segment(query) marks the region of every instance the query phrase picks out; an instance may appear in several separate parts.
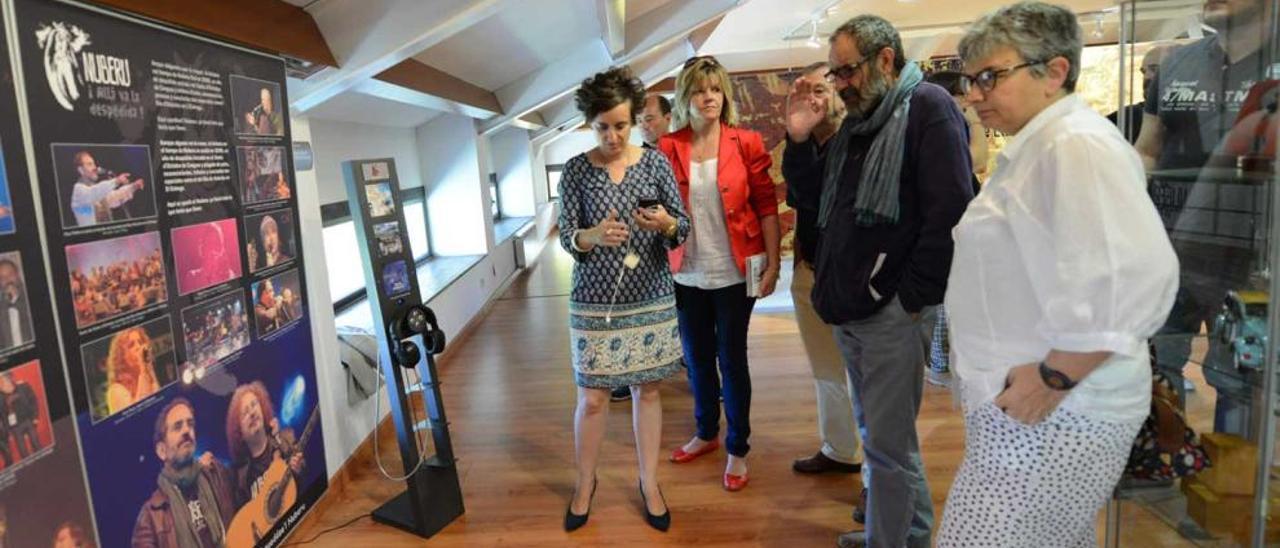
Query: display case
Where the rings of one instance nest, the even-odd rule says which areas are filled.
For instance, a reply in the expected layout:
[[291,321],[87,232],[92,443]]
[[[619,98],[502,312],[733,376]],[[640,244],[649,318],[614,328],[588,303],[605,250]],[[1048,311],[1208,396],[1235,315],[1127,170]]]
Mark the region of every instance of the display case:
[[1280,95],[1276,32],[1280,0],[1131,0],[1118,3],[1121,75],[1117,123],[1144,158],[1149,194],[1160,213],[1180,261],[1180,289],[1168,322],[1152,340],[1153,370],[1170,388],[1156,403],[1106,515],[1108,546],[1280,546],[1280,469],[1275,448],[1280,385],[1275,343],[1280,335],[1276,301],[1280,288],[1273,276],[1280,230],[1273,212],[1277,207],[1275,158]]

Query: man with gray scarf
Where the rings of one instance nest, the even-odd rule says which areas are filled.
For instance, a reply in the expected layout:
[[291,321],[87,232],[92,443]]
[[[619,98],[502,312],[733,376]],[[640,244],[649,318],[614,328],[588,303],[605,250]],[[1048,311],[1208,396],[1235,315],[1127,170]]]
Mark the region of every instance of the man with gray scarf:
[[135,523],[131,544],[132,548],[212,548],[224,546],[226,542],[226,526],[234,515],[231,474],[209,452],[195,458],[196,437],[194,409],[186,398],[176,397],[160,411],[155,423],[154,446],[156,454],[164,464],[157,481],[158,488],[144,504]]
[[821,173],[820,177],[787,176],[787,180],[821,181],[821,187],[795,190],[819,196],[818,226],[819,235],[812,300],[820,317],[833,328],[860,406],[857,422],[864,427],[864,480],[869,486],[864,530],[839,535],[838,546],[929,546],[933,512],[915,428],[923,387],[923,371],[937,306],[943,299],[953,251],[951,233],[973,195],[966,123],[962,114],[944,88],[924,82],[920,67],[905,60],[899,34],[886,19],[864,14],[845,23],[831,35],[828,78],[845,103],[849,113],[836,135],[820,147],[809,137],[825,113],[811,97],[811,85],[797,84],[789,98],[784,173]]

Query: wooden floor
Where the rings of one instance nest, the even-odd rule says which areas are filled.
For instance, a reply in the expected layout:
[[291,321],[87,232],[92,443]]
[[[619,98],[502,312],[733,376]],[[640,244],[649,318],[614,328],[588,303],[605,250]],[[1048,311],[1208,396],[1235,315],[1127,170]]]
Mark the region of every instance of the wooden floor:
[[[552,241],[532,268],[520,275],[469,337],[455,343],[440,365],[443,386],[467,513],[427,543],[438,546],[588,546],[621,545],[668,546],[707,545],[808,547],[834,545],[835,535],[854,526],[848,514],[858,485],[856,476],[803,476],[790,471],[792,459],[813,453],[818,446],[813,384],[791,314],[757,314],[751,322],[750,355],[754,389],[749,488],[737,494],[720,488],[724,452],[681,466],[665,462],[665,454],[692,435],[692,401],[684,378],[672,378],[662,388],[664,410],[663,459],[658,472],[672,513],[673,527],[666,535],[649,529],[643,521],[628,403],[613,403],[599,473],[599,487],[588,526],[570,535],[561,531],[562,516],[573,487],[572,418],[575,394],[567,341],[567,298],[571,260]],[[307,545],[369,548],[421,544],[423,540],[364,518],[337,530],[324,532],[367,513],[404,487],[381,478],[366,447],[354,456],[335,490],[301,525],[289,542],[315,541]],[[963,451],[963,421],[948,392],[928,385],[918,425],[936,513],[939,517]],[[1136,504],[1123,504],[1122,546],[1187,546],[1176,533]],[[394,438],[386,427],[380,437],[384,460],[394,473],[401,469],[393,456]]]

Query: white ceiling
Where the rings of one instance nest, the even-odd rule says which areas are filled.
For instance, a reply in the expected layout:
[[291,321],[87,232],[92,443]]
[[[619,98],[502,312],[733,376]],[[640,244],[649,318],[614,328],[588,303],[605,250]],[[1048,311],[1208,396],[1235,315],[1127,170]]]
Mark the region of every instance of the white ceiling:
[[596,0],[536,0],[517,3],[489,18],[414,56],[420,61],[487,90],[493,90],[515,81],[549,63],[564,57],[577,47],[600,36],[600,27],[596,14]]
[[349,90],[332,98],[309,110],[307,114],[313,118],[401,128],[414,128],[427,122],[439,115],[439,111],[387,100]]
[[[821,38],[856,14],[874,13],[888,18],[902,32],[906,54],[917,59],[952,53],[965,24],[1011,0],[625,0],[626,42],[622,52],[611,54],[603,41],[601,10],[610,0],[285,0],[311,13],[343,66],[323,74],[332,84],[312,78],[290,84],[291,97],[304,97],[309,90],[330,85],[331,94],[311,93],[312,103],[302,98],[293,106],[315,117],[409,128],[424,122],[444,109],[480,117],[483,130],[499,129],[532,109],[552,128],[571,121],[576,114],[567,95],[584,77],[611,64],[628,63],[652,83],[674,72],[695,44],[684,41],[691,30],[723,13],[723,19],[696,53],[716,55],[732,72],[800,66],[826,57],[825,38],[819,48],[805,47],[810,21],[816,18]],[[493,115],[440,99],[427,99],[371,89],[367,79],[384,68],[410,57],[495,94],[507,112]],[[1140,37],[1171,38],[1193,22],[1201,0],[1157,0],[1149,3],[1137,27]],[[1103,31],[1097,35],[1092,16],[1082,19],[1089,42],[1115,42],[1119,15],[1113,10],[1104,13]],[[1117,0],[1056,0],[1081,13],[1097,13],[1117,5]]]

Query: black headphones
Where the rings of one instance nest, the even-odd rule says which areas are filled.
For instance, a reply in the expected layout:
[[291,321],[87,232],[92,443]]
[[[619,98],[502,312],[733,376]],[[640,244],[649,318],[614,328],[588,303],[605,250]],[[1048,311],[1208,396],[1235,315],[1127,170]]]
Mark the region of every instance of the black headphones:
[[429,308],[419,303],[408,307],[387,327],[394,341],[392,349],[401,366],[413,369],[421,358],[421,352],[410,338],[416,334],[422,334],[425,348],[432,356],[443,352],[446,344],[445,334],[439,328],[435,313]]

